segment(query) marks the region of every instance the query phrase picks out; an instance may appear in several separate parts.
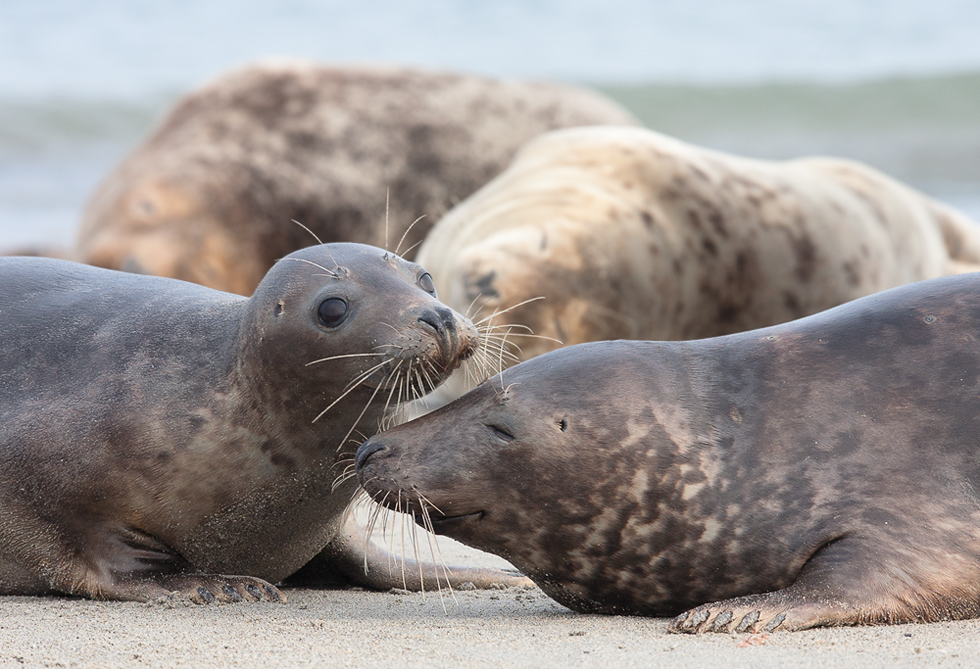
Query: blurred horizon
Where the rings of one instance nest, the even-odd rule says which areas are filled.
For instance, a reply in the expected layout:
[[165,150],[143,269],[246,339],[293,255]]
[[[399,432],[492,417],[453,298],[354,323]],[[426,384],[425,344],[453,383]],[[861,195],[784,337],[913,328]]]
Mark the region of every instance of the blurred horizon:
[[672,0],[505,0],[483,4],[447,0],[335,2],[285,1],[175,0],[165,3],[98,0],[83,4],[62,0],[34,3],[18,0],[0,4],[0,246],[71,239],[88,195],[103,176],[147,134],[177,97],[232,68],[269,57],[310,59],[329,64],[387,63],[513,78],[550,79],[595,86],[630,108],[651,128],[705,146],[756,157],[780,159],[819,153],[859,159],[980,218],[980,41],[975,36],[980,20],[980,3],[963,0],[895,0],[887,5],[869,0],[705,0],[699,4]]

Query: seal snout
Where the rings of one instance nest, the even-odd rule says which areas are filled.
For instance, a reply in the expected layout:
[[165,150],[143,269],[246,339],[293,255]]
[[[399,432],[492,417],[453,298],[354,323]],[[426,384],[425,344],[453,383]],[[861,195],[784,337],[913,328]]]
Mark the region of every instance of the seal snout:
[[416,321],[426,327],[434,336],[440,350],[440,354],[444,359],[440,364],[448,372],[458,367],[461,362],[469,358],[477,349],[479,338],[479,334],[469,321],[460,317],[456,312],[443,306],[436,306],[422,310],[418,315]]
[[371,439],[362,444],[357,451],[355,458],[356,467],[359,472],[365,465],[365,462],[374,454],[381,451],[387,450],[387,446],[384,444]]
[[437,307],[437,308],[425,310],[418,318],[418,322],[428,325],[438,334],[442,336],[449,336],[455,338],[457,329],[455,315],[452,311],[446,308]]

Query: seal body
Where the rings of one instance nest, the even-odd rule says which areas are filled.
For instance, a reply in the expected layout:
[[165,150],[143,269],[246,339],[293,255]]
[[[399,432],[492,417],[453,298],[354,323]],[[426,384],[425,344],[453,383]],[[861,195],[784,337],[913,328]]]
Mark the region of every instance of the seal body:
[[279,598],[273,586],[320,555],[321,580],[384,584],[383,574],[364,577],[364,550],[343,518],[357,483],[341,475],[353,452],[351,434],[375,432],[385,407],[421,392],[401,371],[422,366],[435,384],[475,349],[474,326],[438,302],[423,269],[378,248],[338,243],[301,250],[278,262],[250,299],[175,280],[115,272],[54,259],[0,258],[0,537],[0,594],[69,593],[99,598],[148,600],[175,590],[198,601]]
[[[290,221],[295,218],[326,242],[359,242],[394,250],[405,232],[400,251],[412,248],[444,212],[501,172],[523,143],[546,130],[577,125],[638,123],[627,111],[595,92],[556,84],[494,80],[473,76],[391,67],[331,67],[302,61],[260,63],[233,71],[181,99],[149,138],[129,156],[98,187],[85,212],[77,243],[78,259],[98,266],[183,279],[248,296],[275,260],[312,242],[308,234]],[[408,232],[409,225],[420,216],[426,216]]]
[[830,625],[913,622],[976,617],[980,612],[980,277],[972,274],[925,281],[873,295],[795,322],[734,335],[688,342],[602,342],[565,348],[519,364],[437,411],[367,440],[357,453],[359,479],[372,496],[431,517],[435,531],[510,560],[556,600],[578,611],[676,617],[673,631],[766,631]]
[[540,297],[501,316],[496,322],[516,325],[512,335],[530,330],[546,339],[521,338],[518,359],[524,360],[559,346],[611,339],[670,340],[717,336],[785,322],[891,287],[980,267],[980,227],[961,214],[861,164],[826,157],[777,162],[747,159],[696,147],[641,128],[606,128],[556,130],[528,143],[505,172],[444,216],[420,248],[418,260],[433,273],[441,298],[458,311],[470,307],[482,317]]

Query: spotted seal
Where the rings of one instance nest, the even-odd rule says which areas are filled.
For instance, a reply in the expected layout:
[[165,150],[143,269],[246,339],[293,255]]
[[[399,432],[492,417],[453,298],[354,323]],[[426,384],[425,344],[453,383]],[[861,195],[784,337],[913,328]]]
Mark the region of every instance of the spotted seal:
[[356,455],[359,479],[371,495],[423,515],[422,495],[436,532],[507,558],[558,602],[582,612],[675,616],[670,629],[684,632],[797,630],[816,626],[931,621],[980,616],[980,273],[930,280],[876,294],[806,318],[764,329],[704,340],[679,342],[604,342],[568,347],[521,363],[437,411],[365,441]]
[[[292,218],[311,228],[323,241],[373,244],[394,250],[403,234],[402,254],[411,260],[413,247],[444,212],[502,171],[522,143],[549,129],[590,124],[638,124],[628,112],[607,98],[586,89],[541,82],[512,81],[391,66],[331,66],[302,61],[268,61],[233,70],[178,101],[151,136],[119,164],[98,187],[85,211],[77,242],[78,259],[93,265],[189,280],[214,288],[249,295],[275,260],[309,243],[303,231],[289,223]],[[408,233],[408,226],[422,214],[424,218]],[[390,193],[390,214],[386,216],[386,193]]]
[[[371,435],[387,407],[442,379],[475,349],[474,326],[436,300],[429,275],[416,265],[377,248],[336,243],[297,251],[275,264],[250,299],[179,281],[110,271],[56,259],[0,258],[0,541],[0,594],[67,593],[105,599],[148,600],[175,591],[197,601],[281,598],[273,585],[299,571],[305,584],[345,582],[374,587],[404,587],[401,575],[389,573],[388,556],[368,543],[344,513],[358,484],[342,471],[354,453],[349,438],[357,429]],[[483,584],[521,580],[489,570],[456,573],[458,579]],[[407,587],[434,586],[434,566],[407,568]]]
[[[808,315],[878,291],[919,280],[980,268],[980,227],[964,215],[909,188],[864,165],[840,159],[811,158],[781,162],[748,159],[698,147],[645,129],[604,127],[552,131],[523,147],[508,169],[441,219],[421,246],[417,260],[432,272],[442,300],[461,312],[473,304],[487,314],[544,296],[510,312],[500,321],[529,328],[543,339],[524,338],[516,358],[524,360],[559,346],[611,339],[668,340],[710,337],[767,326]],[[472,386],[459,384],[456,395]]]

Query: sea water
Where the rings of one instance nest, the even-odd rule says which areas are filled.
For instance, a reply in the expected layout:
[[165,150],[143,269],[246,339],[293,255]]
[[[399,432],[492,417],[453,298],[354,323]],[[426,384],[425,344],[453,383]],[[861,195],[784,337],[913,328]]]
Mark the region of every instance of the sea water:
[[972,0],[549,0],[475,2],[460,0],[381,0],[350,2],[211,0],[152,2],[129,0],[3,0],[0,4],[0,248],[33,243],[71,243],[86,199],[106,172],[150,131],[176,97],[223,71],[261,57],[298,56],[330,63],[387,62],[508,77],[556,79],[599,87],[634,110],[650,127],[703,145],[757,157],[778,158],[820,154],[860,159],[980,218],[980,4]]

